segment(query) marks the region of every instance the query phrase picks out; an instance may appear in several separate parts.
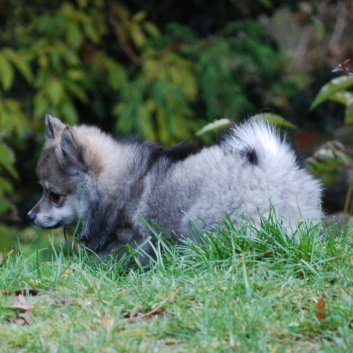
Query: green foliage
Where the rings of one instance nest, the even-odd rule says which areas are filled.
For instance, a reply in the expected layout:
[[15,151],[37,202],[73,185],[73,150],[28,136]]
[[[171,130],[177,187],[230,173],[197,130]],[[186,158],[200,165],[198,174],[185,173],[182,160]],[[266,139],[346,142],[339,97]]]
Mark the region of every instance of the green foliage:
[[[352,157],[351,151],[347,149],[338,141],[329,141],[322,146],[315,152],[313,156],[307,159],[307,165],[309,170],[315,175],[320,176],[323,181],[326,185],[333,185],[337,180],[343,167],[351,167]],[[353,92],[349,90],[353,85],[353,81],[352,72],[345,65],[349,60],[344,63],[339,65],[332,71],[345,71],[349,73],[347,76],[343,76],[333,79],[322,87],[311,106],[312,110],[322,103],[329,100],[343,104],[346,108],[344,119],[344,124],[349,124],[353,123]],[[351,176],[350,184],[347,192],[343,213],[353,215],[353,180]]]
[[[88,97],[86,87],[92,79],[92,75],[88,75],[82,62],[82,51],[83,46],[98,44],[101,39],[105,29],[98,9],[94,10],[90,15],[68,3],[64,2],[58,11],[41,16],[35,19],[29,29],[29,34],[40,39],[30,43],[28,50],[31,55],[31,61],[35,63],[38,69],[35,75],[34,87],[35,91],[33,113],[35,117],[41,117],[49,110],[55,115],[61,116],[70,123],[78,122],[77,102],[88,104]],[[107,62],[103,60],[102,65]]]
[[15,159],[14,153],[6,141],[12,135],[19,134],[23,128],[27,125],[20,107],[20,103],[14,99],[8,98],[3,94],[10,89],[14,82],[15,69],[21,72],[29,82],[32,78],[29,68],[25,59],[22,59],[20,55],[12,50],[7,48],[0,51],[0,82],[2,86],[2,90],[0,89],[0,170],[0,214],[6,211],[11,207],[11,203],[9,202],[7,197],[13,190],[10,178],[17,178],[17,173],[14,167]]
[[327,185],[332,185],[336,180],[339,173],[339,168],[346,166],[352,161],[352,157],[343,145],[338,141],[329,141],[323,145],[310,157],[306,161],[306,165],[309,171],[314,175],[321,178],[323,182]]
[[353,77],[349,76],[342,76],[333,79],[322,87],[319,92],[317,96],[311,106],[311,110],[315,108],[322,103],[329,100],[342,104],[346,106],[346,110],[344,120],[345,124],[353,123],[353,92],[348,90],[350,88],[353,86]]
[[196,97],[196,80],[192,72],[190,63],[181,57],[173,53],[168,53],[162,56],[157,55],[153,51],[148,53],[141,69],[136,78],[132,80],[125,86],[121,96],[121,102],[116,105],[115,112],[119,119],[117,119],[117,128],[124,133],[131,133],[135,131],[139,131],[147,138],[153,140],[158,140],[165,143],[181,139],[187,135],[192,123],[192,112],[188,105],[188,101]]
[[279,69],[279,56],[264,39],[263,28],[255,21],[235,21],[226,26],[218,36],[209,38],[202,37],[185,25],[172,23],[167,26],[165,33],[156,32],[145,44],[140,57],[141,65],[138,71],[131,77],[130,82],[122,91],[121,100],[115,108],[118,130],[128,134],[138,130],[143,132],[144,136],[167,143],[175,142],[200,125],[202,121],[190,107],[195,106],[202,107],[203,121],[218,118],[239,119],[256,107],[246,92],[255,89],[255,85],[267,85],[267,81],[273,79]]

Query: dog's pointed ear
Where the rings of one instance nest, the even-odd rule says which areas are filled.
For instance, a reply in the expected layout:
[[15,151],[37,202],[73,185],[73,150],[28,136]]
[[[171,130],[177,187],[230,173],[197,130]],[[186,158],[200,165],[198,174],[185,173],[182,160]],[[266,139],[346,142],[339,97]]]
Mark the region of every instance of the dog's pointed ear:
[[45,136],[47,141],[52,140],[54,140],[56,136],[60,136],[61,132],[65,129],[66,125],[61,122],[60,120],[52,116],[48,113],[47,113],[45,117]]
[[53,128],[52,123],[52,117],[48,112],[45,117],[45,135],[47,139],[54,139],[55,137]]
[[80,149],[76,142],[72,133],[70,127],[66,126],[62,134],[61,141],[61,149],[63,154],[62,165],[66,173],[70,175],[75,175],[80,172],[85,172],[86,170]]

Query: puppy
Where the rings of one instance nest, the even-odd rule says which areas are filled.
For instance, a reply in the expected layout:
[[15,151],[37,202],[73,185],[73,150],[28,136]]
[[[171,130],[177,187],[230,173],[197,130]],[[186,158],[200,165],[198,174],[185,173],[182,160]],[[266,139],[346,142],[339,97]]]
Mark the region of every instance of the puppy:
[[190,226],[191,219],[204,229],[217,224],[226,213],[237,224],[246,216],[259,226],[261,216],[268,216],[271,208],[275,210],[277,217],[291,234],[300,221],[318,222],[321,215],[321,186],[307,171],[299,167],[294,153],[273,127],[262,121],[251,119],[241,125],[230,128],[221,143],[195,151],[182,144],[168,150],[152,143],[133,140],[118,140],[106,134],[96,127],[83,125],[69,127],[53,116],[46,115],[45,145],[37,165],[36,172],[43,189],[43,197],[27,215],[33,225],[42,228],[53,228],[80,223],[79,237],[91,250],[102,254],[121,249],[127,244],[136,247],[142,244],[147,254],[153,250],[147,239],[155,240],[144,221],[158,224],[176,240],[182,237],[193,237],[193,230]]

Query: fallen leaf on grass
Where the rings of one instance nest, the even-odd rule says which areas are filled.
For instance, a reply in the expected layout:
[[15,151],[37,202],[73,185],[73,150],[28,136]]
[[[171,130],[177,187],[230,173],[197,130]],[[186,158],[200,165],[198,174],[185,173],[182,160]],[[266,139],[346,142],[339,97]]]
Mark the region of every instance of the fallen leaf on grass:
[[107,328],[111,328],[113,326],[114,322],[114,318],[110,317],[105,313],[104,312],[102,319],[102,323],[103,327]]
[[29,324],[31,321],[31,312],[33,308],[34,310],[34,306],[30,304],[22,294],[19,294],[15,299],[15,304],[9,307],[11,310],[12,308],[15,313],[16,317],[15,315],[14,322],[17,324]]
[[321,297],[317,303],[315,307],[315,314],[318,320],[321,321],[325,319],[326,317],[326,313],[327,311],[325,301],[323,297]]

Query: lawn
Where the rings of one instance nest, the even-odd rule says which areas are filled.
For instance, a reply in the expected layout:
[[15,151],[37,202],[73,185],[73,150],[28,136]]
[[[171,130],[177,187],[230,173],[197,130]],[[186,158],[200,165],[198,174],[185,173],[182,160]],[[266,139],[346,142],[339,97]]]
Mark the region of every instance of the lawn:
[[69,245],[60,250],[52,248],[50,261],[41,251],[8,253],[0,268],[0,352],[107,352],[271,352],[353,352],[353,281],[351,240],[348,231],[336,227],[302,226],[289,238],[279,223],[272,220],[263,220],[262,229],[256,232],[249,224],[238,229],[226,218],[223,225],[209,233],[200,233],[200,242],[185,241],[180,245],[167,244],[162,238],[155,248],[155,257],[148,268],[141,268],[137,260],[131,267],[127,257],[117,260],[110,258],[101,261],[84,250],[72,251]]

